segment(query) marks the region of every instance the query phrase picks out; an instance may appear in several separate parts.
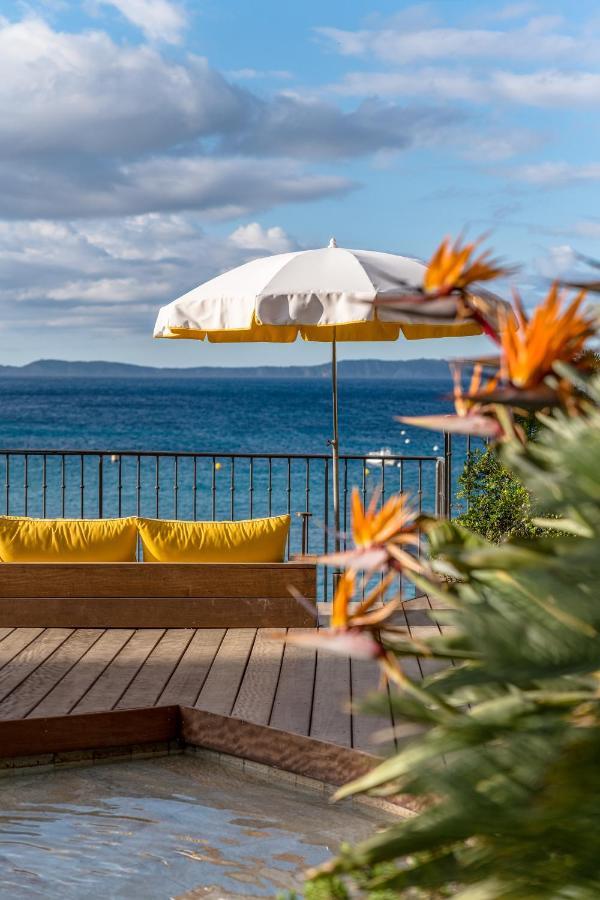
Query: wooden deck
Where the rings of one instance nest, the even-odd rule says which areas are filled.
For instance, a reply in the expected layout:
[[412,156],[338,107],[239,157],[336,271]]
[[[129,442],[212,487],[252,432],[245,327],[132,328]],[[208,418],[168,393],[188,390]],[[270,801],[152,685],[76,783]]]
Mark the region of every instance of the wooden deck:
[[[4,628],[0,628],[0,720],[10,720],[159,706],[179,705],[198,709],[367,752],[378,752],[372,735],[395,725],[388,702],[387,713],[379,718],[362,715],[352,708],[363,696],[377,689],[379,674],[376,665],[273,640],[274,629],[248,628],[209,629],[159,628]],[[401,620],[416,638],[438,630],[426,613],[432,605],[423,596],[406,604]],[[410,674],[420,678],[436,665],[429,660],[407,660]],[[278,634],[285,637],[286,629],[278,629]]]

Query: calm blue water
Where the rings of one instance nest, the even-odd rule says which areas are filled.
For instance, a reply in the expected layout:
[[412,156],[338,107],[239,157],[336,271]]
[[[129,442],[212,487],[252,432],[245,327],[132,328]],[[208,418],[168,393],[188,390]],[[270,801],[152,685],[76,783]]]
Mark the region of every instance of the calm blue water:
[[[326,453],[331,430],[331,390],[329,380],[198,380],[158,379],[12,379],[0,380],[0,447],[5,448],[63,448],[115,450],[148,450],[228,452],[271,452]],[[393,417],[400,414],[412,415],[448,411],[452,408],[445,397],[450,384],[437,381],[406,381],[349,380],[340,382],[340,424],[342,453],[368,453],[388,445],[394,453],[431,454],[433,446],[440,443],[438,436],[416,429],[407,429],[404,437]]]

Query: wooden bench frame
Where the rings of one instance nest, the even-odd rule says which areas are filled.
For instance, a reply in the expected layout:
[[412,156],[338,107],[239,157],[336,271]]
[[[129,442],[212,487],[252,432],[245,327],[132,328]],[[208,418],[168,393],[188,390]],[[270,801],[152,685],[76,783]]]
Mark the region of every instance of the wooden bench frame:
[[[135,563],[0,563],[0,627],[153,628],[317,627],[316,585],[316,566],[307,562],[220,564],[172,563]],[[308,604],[301,604],[290,592],[290,588],[306,598]]]

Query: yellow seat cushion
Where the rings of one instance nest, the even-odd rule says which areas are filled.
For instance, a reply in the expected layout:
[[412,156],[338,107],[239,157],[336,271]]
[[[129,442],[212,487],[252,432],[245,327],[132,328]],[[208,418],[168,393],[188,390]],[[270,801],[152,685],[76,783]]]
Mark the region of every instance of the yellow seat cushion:
[[54,562],[132,562],[136,561],[137,531],[135,518],[103,519],[38,519],[7,516],[0,518],[0,560],[7,563]]
[[248,520],[209,522],[143,519],[137,521],[142,542],[144,562],[169,562],[222,563],[283,562],[290,523],[290,515]]

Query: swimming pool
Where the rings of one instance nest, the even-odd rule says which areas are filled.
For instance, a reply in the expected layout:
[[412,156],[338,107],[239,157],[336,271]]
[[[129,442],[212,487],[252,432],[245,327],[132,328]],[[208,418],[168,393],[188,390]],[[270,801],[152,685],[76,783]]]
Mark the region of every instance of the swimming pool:
[[0,898],[54,898],[83,900],[103,898],[201,898],[274,897],[278,892],[301,887],[303,870],[328,858],[343,841],[359,841],[390,818],[387,813],[354,803],[330,804],[329,793],[310,790],[275,777],[271,779],[206,758],[183,755],[69,768],[2,779],[0,819]]

